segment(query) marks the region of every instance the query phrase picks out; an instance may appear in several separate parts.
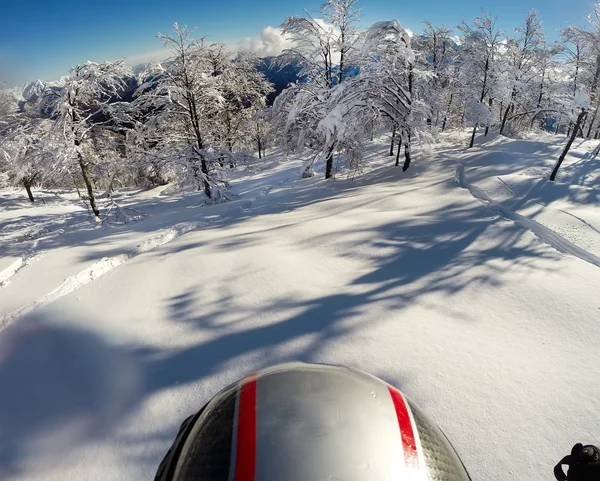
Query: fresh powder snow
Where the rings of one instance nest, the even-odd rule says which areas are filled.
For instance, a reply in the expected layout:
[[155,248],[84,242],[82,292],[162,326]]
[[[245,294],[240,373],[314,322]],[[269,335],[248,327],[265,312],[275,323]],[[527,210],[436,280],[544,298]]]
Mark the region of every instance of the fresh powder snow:
[[[547,177],[565,142],[564,136],[541,134],[531,141],[494,137],[467,150],[468,132],[443,134],[430,155],[420,157],[407,173],[390,165],[385,137],[367,146],[367,171],[353,179],[339,172],[334,182],[299,176],[302,161],[271,150],[259,172],[239,170],[231,185],[232,201],[204,206],[202,194],[170,194],[168,188],[117,190],[119,205],[142,215],[126,224],[94,223],[74,193],[35,191],[39,201],[30,206],[21,193],[7,188],[0,192],[0,476],[4,480],[151,480],[182,422],[223,387],[255,370],[288,360],[341,364],[365,370],[398,387],[431,415],[451,440],[475,480],[510,479],[548,480],[555,465],[576,442],[598,443],[600,386],[596,364],[600,334],[600,172],[594,142],[577,139],[554,184]],[[321,173],[325,166],[318,161],[312,167]]]

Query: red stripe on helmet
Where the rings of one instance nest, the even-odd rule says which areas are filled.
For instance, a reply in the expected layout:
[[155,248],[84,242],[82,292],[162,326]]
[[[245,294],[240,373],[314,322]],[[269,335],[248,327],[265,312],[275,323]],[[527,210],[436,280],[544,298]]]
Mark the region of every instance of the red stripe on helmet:
[[399,425],[406,468],[419,469],[419,460],[417,448],[417,442],[415,434],[415,430],[409,413],[409,409],[403,396],[398,390],[390,386],[388,387],[395,409]]
[[256,375],[251,375],[242,381],[239,396],[239,401],[237,423],[237,433],[236,452],[234,481],[254,481],[256,468]]

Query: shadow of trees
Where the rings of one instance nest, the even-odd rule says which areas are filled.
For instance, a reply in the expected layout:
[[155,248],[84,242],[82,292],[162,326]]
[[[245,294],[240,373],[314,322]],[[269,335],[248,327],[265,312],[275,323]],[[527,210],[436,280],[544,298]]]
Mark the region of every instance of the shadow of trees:
[[[162,353],[145,348],[140,351],[141,363],[146,366],[149,393],[174,386],[196,382],[209,375],[217,373],[229,363],[252,353],[267,352],[296,339],[307,340],[301,351],[294,351],[293,359],[310,362],[315,360],[328,343],[341,339],[352,332],[372,305],[384,306],[390,312],[397,313],[416,303],[427,302],[430,294],[452,297],[466,288],[500,285],[502,272],[511,269],[525,271],[536,268],[534,262],[552,255],[535,240],[528,242],[522,238],[523,230],[517,225],[505,222],[500,228],[484,207],[475,207],[471,204],[449,204],[446,209],[426,212],[421,216],[401,219],[372,228],[354,229],[312,238],[306,242],[318,244],[329,241],[338,243],[343,253],[359,249],[370,254],[370,270],[358,273],[351,282],[317,298],[306,300],[283,298],[244,313],[251,320],[270,312],[274,321],[266,323],[241,322],[236,325],[219,322],[220,317],[236,309],[235,299],[223,289],[223,296],[217,306],[202,306],[201,288],[195,288],[165,300],[171,322],[190,324],[200,331],[210,333],[210,340],[173,352]],[[249,237],[228,248],[240,248],[245,243],[260,242],[261,232]],[[494,229],[493,235],[481,235],[489,229]],[[273,361],[264,356],[264,365]],[[444,313],[444,306],[437,306],[440,312]],[[278,357],[277,361],[291,360]]]

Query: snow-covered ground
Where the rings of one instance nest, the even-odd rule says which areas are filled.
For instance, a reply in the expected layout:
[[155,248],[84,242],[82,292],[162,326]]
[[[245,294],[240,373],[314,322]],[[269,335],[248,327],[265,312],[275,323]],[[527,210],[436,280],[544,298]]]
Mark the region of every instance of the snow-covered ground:
[[119,202],[145,215],[143,219],[120,226],[93,226],[73,193],[42,194],[46,204],[28,205],[21,192],[0,192],[0,479],[151,480],[181,421],[227,384],[261,367],[290,360],[344,364],[366,370],[399,387],[437,421],[456,447],[475,480],[552,479],[552,467],[577,442],[600,443],[598,360],[600,339],[600,161],[591,154],[597,143],[576,141],[555,184],[545,179],[566,139],[550,135],[532,140],[491,139],[467,152],[465,135],[447,134],[431,155],[419,155],[406,174],[390,165],[384,138],[371,146],[372,169],[352,180],[340,175],[335,182],[298,178],[300,162],[272,154],[262,172],[239,176],[233,183],[234,200],[225,204],[202,207],[200,195],[168,196],[162,189],[121,191]]

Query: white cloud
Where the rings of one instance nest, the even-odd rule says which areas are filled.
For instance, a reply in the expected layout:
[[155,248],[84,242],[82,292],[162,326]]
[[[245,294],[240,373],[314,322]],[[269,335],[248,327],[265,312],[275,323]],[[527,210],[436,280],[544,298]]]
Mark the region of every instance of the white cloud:
[[130,56],[125,58],[126,63],[132,66],[143,64],[149,62],[159,62],[164,60],[170,56],[171,52],[166,48],[161,48],[163,49],[143,53]]
[[281,54],[283,50],[291,46],[291,41],[284,36],[280,28],[268,26],[262,30],[259,37],[247,37],[237,42],[237,46],[239,49],[243,49],[251,51],[255,53],[260,57],[271,56],[276,56]]

